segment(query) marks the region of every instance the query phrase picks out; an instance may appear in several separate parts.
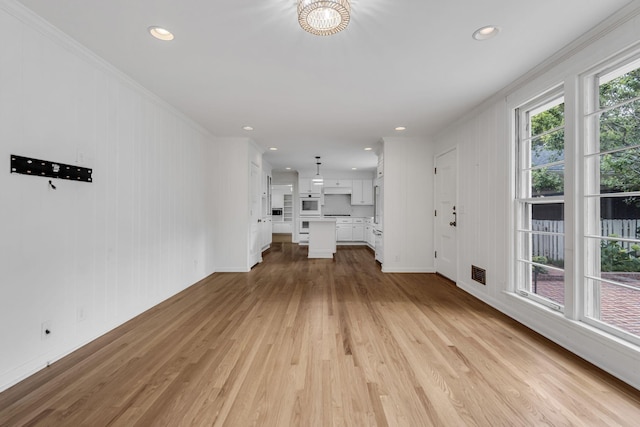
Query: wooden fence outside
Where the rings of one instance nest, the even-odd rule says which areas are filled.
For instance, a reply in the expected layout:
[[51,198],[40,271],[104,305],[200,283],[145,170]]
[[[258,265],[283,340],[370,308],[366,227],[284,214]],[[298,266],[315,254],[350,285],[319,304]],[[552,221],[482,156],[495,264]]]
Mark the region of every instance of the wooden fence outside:
[[[551,260],[564,260],[564,237],[551,235],[532,235],[533,256],[544,256]],[[614,235],[618,237],[625,238],[640,239],[640,219],[618,219],[614,220],[601,220],[601,236],[610,236]],[[532,220],[533,231],[542,231],[556,233],[564,233],[564,221],[538,220]],[[632,243],[626,242],[621,242],[622,247],[629,249]]]

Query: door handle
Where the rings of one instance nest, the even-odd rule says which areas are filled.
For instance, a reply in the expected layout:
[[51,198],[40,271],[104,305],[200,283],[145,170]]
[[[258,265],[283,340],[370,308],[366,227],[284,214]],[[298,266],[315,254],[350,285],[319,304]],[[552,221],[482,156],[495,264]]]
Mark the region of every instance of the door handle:
[[454,221],[450,222],[449,225],[455,227],[457,226],[457,214],[455,210],[455,206],[453,206],[453,211]]

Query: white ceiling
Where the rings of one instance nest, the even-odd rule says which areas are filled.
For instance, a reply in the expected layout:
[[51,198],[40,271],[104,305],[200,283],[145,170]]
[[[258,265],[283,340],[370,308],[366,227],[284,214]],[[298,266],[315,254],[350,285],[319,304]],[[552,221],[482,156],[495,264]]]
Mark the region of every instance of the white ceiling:
[[[329,37],[312,36],[301,29],[297,21],[295,0],[23,0],[19,1],[177,108],[217,136],[249,136],[264,148],[278,147],[278,152],[266,152],[266,159],[277,169],[315,170],[315,155],[322,156],[323,170],[373,169],[377,158],[363,148],[375,146],[382,137],[399,135],[416,137],[431,135],[568,44],[630,1],[626,0],[352,0],[352,20],[345,31]],[[489,24],[501,26],[499,37],[480,42],[471,38],[472,31]],[[164,26],[176,35],[172,42],[159,42],[146,32],[150,25]],[[252,133],[241,129],[246,124],[256,128]],[[399,134],[393,128],[406,125],[407,130]]]

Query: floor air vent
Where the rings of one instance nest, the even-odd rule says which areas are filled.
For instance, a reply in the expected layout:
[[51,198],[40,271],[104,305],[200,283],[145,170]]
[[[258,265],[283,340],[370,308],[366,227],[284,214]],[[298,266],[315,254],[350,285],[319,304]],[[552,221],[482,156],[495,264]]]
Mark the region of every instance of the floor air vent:
[[476,266],[472,265],[471,270],[471,276],[472,280],[476,281],[484,285],[486,285],[486,270]]

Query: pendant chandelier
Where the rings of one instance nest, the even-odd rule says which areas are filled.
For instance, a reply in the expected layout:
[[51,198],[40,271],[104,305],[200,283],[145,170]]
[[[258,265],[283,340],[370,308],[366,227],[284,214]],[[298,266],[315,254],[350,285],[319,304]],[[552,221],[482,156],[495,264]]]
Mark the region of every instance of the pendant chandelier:
[[312,178],[312,181],[313,185],[323,185],[323,178],[320,174],[319,168],[321,164],[320,161],[320,156],[315,156],[316,160],[317,172],[316,176]]
[[315,35],[332,35],[337,33],[346,28],[350,20],[350,7],[349,0],[298,0],[298,19],[301,27],[308,32]]

